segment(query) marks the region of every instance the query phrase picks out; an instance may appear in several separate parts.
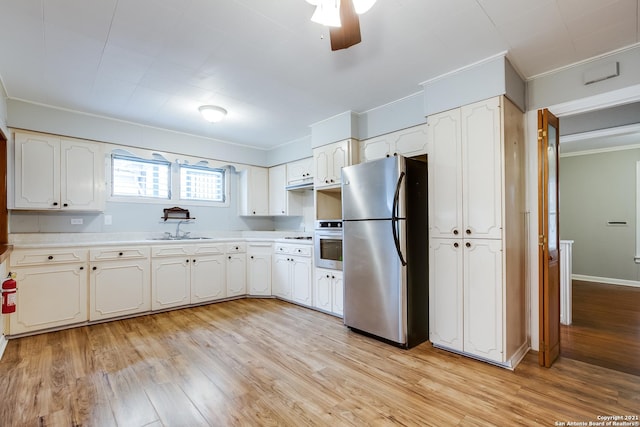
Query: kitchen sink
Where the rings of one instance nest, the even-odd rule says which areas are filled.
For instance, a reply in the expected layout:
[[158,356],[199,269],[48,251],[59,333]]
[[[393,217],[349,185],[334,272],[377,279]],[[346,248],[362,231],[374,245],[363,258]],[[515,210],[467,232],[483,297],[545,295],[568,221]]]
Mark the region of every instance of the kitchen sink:
[[207,240],[214,239],[211,237],[200,237],[182,236],[177,238],[175,237],[164,236],[164,237],[153,238],[150,240],[169,241],[180,241]]

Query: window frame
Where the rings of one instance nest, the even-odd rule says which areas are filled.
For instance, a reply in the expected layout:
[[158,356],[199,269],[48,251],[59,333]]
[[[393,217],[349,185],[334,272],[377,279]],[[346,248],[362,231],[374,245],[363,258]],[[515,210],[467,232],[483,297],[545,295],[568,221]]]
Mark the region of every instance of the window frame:
[[[164,203],[166,203],[172,200],[172,166],[170,161],[163,159],[144,158],[132,155],[113,153],[110,156],[110,177],[109,188],[110,200],[115,199],[127,200],[130,201],[138,199],[145,201],[158,201]],[[138,195],[114,194],[115,170],[114,166],[116,158],[117,159],[127,160],[146,164],[165,165],[167,168],[167,197],[153,196]]]
[[[200,164],[176,163],[177,167],[176,173],[177,177],[177,191],[176,189],[177,199],[182,203],[191,203],[211,205],[228,206],[228,200],[229,196],[228,187],[228,168],[224,167],[218,167]],[[198,170],[217,173],[221,173],[222,187],[222,200],[196,199],[183,198],[182,189],[183,181],[182,183],[183,178],[182,173],[183,170]]]

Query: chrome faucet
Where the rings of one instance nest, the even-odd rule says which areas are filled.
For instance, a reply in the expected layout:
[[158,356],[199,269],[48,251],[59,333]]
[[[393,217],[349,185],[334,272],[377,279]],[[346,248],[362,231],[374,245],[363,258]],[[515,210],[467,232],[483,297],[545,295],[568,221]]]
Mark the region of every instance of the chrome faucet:
[[180,227],[183,222],[188,222],[186,221],[178,221],[174,238],[176,239],[185,238],[191,233],[189,232],[182,232],[182,236],[180,233]]

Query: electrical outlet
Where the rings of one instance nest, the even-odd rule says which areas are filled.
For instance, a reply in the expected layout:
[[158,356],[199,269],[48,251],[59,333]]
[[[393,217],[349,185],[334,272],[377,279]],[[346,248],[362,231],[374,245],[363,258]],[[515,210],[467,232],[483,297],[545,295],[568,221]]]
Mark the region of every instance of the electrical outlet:
[[83,223],[83,219],[81,218],[73,218],[70,220],[72,225],[82,225]]

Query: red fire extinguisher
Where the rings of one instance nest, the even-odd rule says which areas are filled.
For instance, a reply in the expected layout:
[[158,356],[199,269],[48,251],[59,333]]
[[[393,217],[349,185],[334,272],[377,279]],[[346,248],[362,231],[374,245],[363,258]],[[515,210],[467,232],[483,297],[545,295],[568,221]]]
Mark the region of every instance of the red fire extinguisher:
[[10,273],[2,282],[1,290],[2,296],[2,314],[8,314],[16,312],[16,304],[17,284],[15,280],[15,273]]

